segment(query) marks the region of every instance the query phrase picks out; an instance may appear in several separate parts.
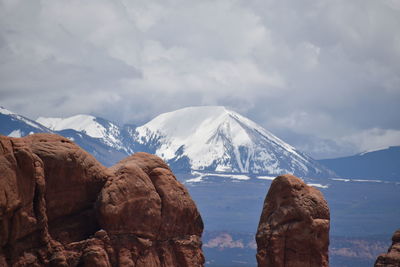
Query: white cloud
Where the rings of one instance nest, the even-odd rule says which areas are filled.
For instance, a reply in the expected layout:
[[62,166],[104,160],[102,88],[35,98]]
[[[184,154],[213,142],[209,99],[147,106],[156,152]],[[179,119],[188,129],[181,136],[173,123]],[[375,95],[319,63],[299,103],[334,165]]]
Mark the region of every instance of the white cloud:
[[368,151],[374,150],[400,144],[400,130],[387,129],[371,128],[373,129],[368,129],[357,133],[352,135],[341,138],[342,141],[351,143],[357,145],[358,150],[363,152]]

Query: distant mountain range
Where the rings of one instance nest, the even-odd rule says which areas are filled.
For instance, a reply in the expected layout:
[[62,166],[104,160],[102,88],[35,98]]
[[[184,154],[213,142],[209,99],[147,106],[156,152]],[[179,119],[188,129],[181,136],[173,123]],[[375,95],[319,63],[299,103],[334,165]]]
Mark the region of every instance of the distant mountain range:
[[366,152],[351,156],[332,159],[319,160],[320,163],[335,171],[341,177],[365,179],[378,179],[390,181],[400,181],[400,146],[392,146],[387,148],[374,151]]
[[276,175],[287,173],[292,173],[301,177],[323,177],[334,176],[334,173],[303,153],[278,138],[255,123],[239,114],[221,107],[208,106],[206,107],[190,107],[167,113],[161,114],[149,122],[139,127],[128,125],[120,126],[105,119],[87,115],[78,115],[67,118],[49,118],[41,117],[34,121],[3,108],[0,109],[0,133],[4,135],[19,137],[38,132],[53,132],[64,136],[72,140],[97,158],[105,165],[110,166],[122,158],[135,152],[142,151],[156,154],[166,160],[175,171],[179,172],[198,171]]
[[[15,137],[20,137],[35,133],[55,133],[63,136],[73,141],[97,158],[102,163],[107,166],[113,165],[116,162],[130,154],[129,146],[116,146],[114,147],[109,144],[106,139],[90,136],[93,132],[86,133],[86,130],[77,130],[73,128],[67,127],[64,129],[53,130],[40,123],[10,111],[0,106],[0,134]],[[103,122],[102,119],[86,115],[82,115],[82,121],[86,121],[83,118],[94,120],[94,124],[101,129],[106,127],[100,123],[96,124],[97,121]],[[125,127],[124,130],[129,131],[129,127]],[[109,124],[103,123],[107,126]],[[104,122],[108,122],[105,119]]]
[[292,173],[301,177],[336,177],[335,171],[341,177],[356,178],[399,177],[399,147],[394,147],[384,151],[361,154],[350,157],[317,161],[283,141],[249,119],[237,113],[220,106],[205,106],[201,107],[190,107],[162,114],[142,126],[127,125],[121,126],[105,119],[88,115],[78,115],[66,118],[52,118],[40,117],[35,121],[12,112],[4,108],[0,108],[0,134],[17,137],[40,132],[56,133],[64,136],[72,140],[93,155],[106,166],[110,166],[132,153],[142,151],[156,154],[166,160],[175,172],[183,173],[193,171],[217,172],[222,173],[243,173],[274,176],[285,173]]

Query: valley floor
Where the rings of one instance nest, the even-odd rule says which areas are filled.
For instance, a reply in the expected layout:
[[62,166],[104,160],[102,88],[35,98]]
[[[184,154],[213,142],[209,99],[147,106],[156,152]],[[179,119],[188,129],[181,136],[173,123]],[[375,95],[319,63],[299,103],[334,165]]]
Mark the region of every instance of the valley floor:
[[[331,222],[330,267],[361,266],[372,266],[377,256],[381,253],[385,252],[391,243],[390,239],[394,231],[400,227],[400,183],[380,181],[361,181],[345,179],[305,179],[308,184],[315,184],[322,191],[330,206]],[[264,199],[271,183],[271,179],[258,179],[254,176],[247,179],[236,179],[244,176],[233,177],[208,174],[202,176],[201,181],[190,180],[200,176],[196,174],[178,174],[178,179],[185,183],[192,197],[196,202],[205,223],[205,232],[203,236],[203,246],[206,256],[206,266],[212,267],[223,266],[256,266],[255,254],[256,246],[254,239]]]

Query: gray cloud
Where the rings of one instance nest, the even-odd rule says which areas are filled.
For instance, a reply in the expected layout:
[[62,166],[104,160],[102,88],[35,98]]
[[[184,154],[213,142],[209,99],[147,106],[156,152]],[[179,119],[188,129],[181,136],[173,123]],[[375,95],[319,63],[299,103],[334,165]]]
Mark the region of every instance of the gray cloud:
[[353,153],[383,145],[400,144],[400,30],[400,5],[398,0],[314,1],[308,0],[286,1],[267,0],[259,1],[121,1],[0,1],[0,94],[1,104],[12,110],[31,117],[43,116],[65,116],[81,113],[91,113],[123,123],[142,123],[163,112],[191,105],[225,105],[249,117],[315,157],[335,156]]

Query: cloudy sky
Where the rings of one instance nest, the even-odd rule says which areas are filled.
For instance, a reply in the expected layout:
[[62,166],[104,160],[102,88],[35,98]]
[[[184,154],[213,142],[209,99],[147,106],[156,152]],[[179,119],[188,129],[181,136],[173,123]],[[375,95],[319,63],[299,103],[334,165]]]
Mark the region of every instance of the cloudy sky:
[[128,0],[36,1],[0,0],[0,105],[31,118],[42,116],[67,116],[83,113],[93,114],[121,123],[140,124],[163,112],[194,105],[224,105],[248,117],[285,140],[317,158],[340,156],[391,145],[400,145],[400,0],[272,0],[192,1],[184,0],[136,1]]

